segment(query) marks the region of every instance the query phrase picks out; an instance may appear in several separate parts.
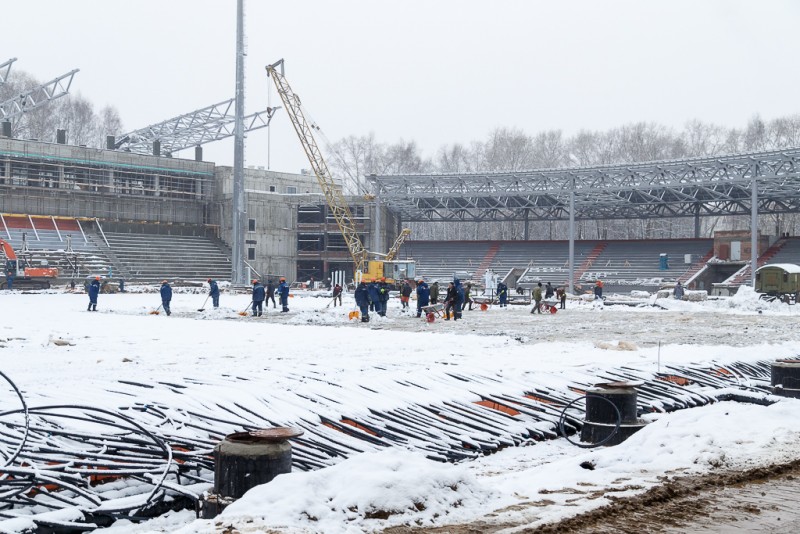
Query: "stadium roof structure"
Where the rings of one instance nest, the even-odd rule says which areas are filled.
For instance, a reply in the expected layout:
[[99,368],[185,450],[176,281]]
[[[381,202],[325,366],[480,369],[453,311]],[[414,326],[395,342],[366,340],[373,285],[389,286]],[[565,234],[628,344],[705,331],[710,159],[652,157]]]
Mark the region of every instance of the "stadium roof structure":
[[679,160],[603,166],[524,171],[459,174],[395,175],[369,175],[376,197],[405,222],[545,220],[570,220],[570,204],[574,205],[573,219],[607,219],[689,217],[750,214],[754,198],[758,213],[783,213],[800,212],[800,147],[776,151]]

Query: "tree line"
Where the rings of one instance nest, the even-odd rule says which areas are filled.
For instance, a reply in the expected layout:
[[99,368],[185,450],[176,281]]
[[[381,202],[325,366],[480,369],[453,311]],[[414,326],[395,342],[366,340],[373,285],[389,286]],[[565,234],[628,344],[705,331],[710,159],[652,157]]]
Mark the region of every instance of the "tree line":
[[[68,144],[98,148],[105,148],[105,135],[116,135],[123,132],[122,121],[118,112],[113,106],[107,105],[97,111],[91,101],[78,93],[68,95],[54,100],[35,110],[21,114],[12,120],[12,136],[19,139],[34,139],[47,142],[56,142],[56,129],[65,129],[67,133]],[[42,84],[42,81],[23,71],[15,70],[10,79],[0,86],[0,103],[12,99]]]
[[[347,194],[358,195],[373,193],[364,177],[370,174],[461,173],[515,171],[601,165],[712,156],[779,149],[800,146],[800,113],[767,121],[756,115],[742,128],[728,127],[692,119],[678,131],[655,122],[638,122],[602,131],[582,130],[569,137],[560,130],[547,130],[531,135],[518,128],[497,127],[483,139],[464,144],[442,145],[433,156],[426,156],[415,141],[379,142],[374,133],[347,136],[326,146],[329,166]],[[106,135],[120,135],[124,125],[116,108],[107,105],[97,111],[89,100],[79,94],[70,94],[14,119],[11,134],[17,138],[54,142],[57,129],[67,129],[68,144],[104,148]],[[694,220],[682,218],[613,221],[577,221],[578,239],[629,239],[693,237]],[[519,221],[469,223],[411,223],[414,239],[524,239],[524,223]],[[529,239],[567,239],[567,222],[531,220],[528,227]],[[0,87],[0,101],[5,101],[39,85],[41,81],[23,71],[15,71],[13,77]],[[701,236],[710,237],[715,229],[748,229],[750,223],[747,217],[709,217],[701,219]],[[789,214],[780,216],[761,216],[762,233],[797,233],[798,216]]]
[[[415,141],[379,142],[373,133],[343,138],[328,147],[330,166],[348,194],[359,195],[373,193],[364,176],[372,174],[460,173],[518,171],[616,164],[710,156],[771,150],[800,146],[800,113],[767,121],[756,115],[742,129],[691,120],[679,131],[654,122],[640,122],[600,131],[582,130],[569,137],[560,130],[548,130],[531,135],[518,128],[498,127],[483,140],[465,144],[442,145],[432,157],[425,156]],[[694,220],[686,218],[607,221],[578,221],[576,231],[579,239],[634,239],[694,237]],[[410,223],[414,239],[524,239],[524,221],[466,223]],[[568,227],[565,221],[530,220],[528,230],[529,239],[568,239]],[[745,217],[708,217],[701,220],[701,237],[710,237],[714,230],[749,229],[749,215]],[[787,231],[794,235],[798,220],[796,215],[762,216],[761,233],[778,233]]]

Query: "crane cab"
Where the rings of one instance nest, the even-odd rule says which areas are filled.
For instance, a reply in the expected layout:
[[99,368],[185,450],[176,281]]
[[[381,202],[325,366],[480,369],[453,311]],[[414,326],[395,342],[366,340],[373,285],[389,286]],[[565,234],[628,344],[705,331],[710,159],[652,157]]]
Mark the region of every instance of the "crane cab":
[[367,262],[367,271],[363,276],[373,279],[377,279],[386,278],[386,281],[391,284],[398,284],[407,279],[416,280],[416,263],[412,260],[394,260],[390,261],[378,260],[372,260]]

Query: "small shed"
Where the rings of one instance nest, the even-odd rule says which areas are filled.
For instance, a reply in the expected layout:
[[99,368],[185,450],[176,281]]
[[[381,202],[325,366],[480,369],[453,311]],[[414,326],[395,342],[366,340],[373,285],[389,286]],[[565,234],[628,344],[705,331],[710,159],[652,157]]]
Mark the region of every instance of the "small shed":
[[788,264],[782,263],[764,265],[756,270],[756,282],[755,287],[757,292],[772,296],[778,296],[789,295],[795,298],[800,290],[800,266],[793,264]]

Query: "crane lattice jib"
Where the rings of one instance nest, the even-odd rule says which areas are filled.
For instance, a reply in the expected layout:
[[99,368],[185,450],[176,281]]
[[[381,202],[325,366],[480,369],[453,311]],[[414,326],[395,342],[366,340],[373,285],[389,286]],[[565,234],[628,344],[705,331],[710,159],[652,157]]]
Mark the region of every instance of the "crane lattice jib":
[[411,230],[405,227],[400,233],[392,246],[388,252],[384,259],[387,261],[393,260],[399,251],[400,248],[406,239],[411,233]]
[[368,254],[357,232],[351,211],[340,189],[334,181],[313,135],[312,130],[303,113],[300,102],[283,75],[274,68],[279,62],[274,65],[267,66],[267,70],[274,82],[288,114],[326,198],[328,206],[334,217],[345,240],[354,262],[357,271],[365,271]]

